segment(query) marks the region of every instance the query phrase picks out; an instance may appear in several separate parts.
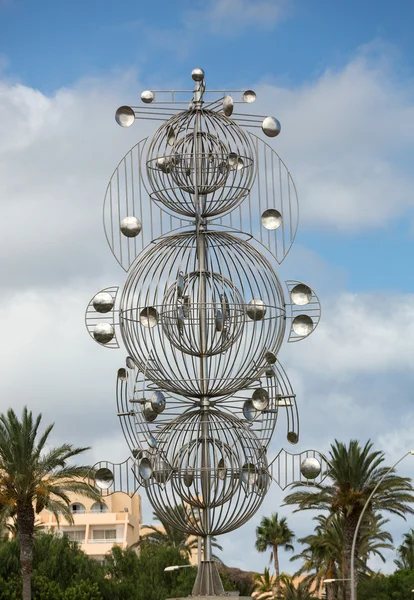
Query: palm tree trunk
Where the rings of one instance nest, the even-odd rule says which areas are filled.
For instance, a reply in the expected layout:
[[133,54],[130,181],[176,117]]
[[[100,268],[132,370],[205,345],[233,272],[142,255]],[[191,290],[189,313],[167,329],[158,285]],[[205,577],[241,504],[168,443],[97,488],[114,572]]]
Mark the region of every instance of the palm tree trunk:
[[20,559],[22,576],[23,592],[23,600],[31,600],[31,581],[33,557],[33,536],[35,515],[33,507],[31,503],[20,505],[17,506],[17,522],[20,550]]
[[[358,514],[354,513],[344,519],[344,547],[345,567],[345,571],[343,578],[348,580],[343,583],[345,583],[345,600],[351,600],[351,583],[349,580],[351,576],[350,565],[351,565],[352,543],[359,516]],[[358,572],[356,568],[355,577],[355,586],[357,589],[358,579]],[[356,558],[358,556],[359,544],[357,539],[355,554]]]
[[275,590],[276,598],[280,597],[281,588],[279,580],[279,576],[280,574],[279,569],[278,550],[278,546],[274,544],[273,549],[273,553],[275,572],[276,579],[275,586]]

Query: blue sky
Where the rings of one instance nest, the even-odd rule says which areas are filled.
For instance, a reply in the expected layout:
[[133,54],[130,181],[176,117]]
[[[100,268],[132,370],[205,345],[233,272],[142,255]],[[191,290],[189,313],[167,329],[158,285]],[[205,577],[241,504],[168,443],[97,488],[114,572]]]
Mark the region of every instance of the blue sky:
[[[93,346],[83,329],[83,309],[96,291],[110,285],[122,285],[124,278],[106,247],[101,225],[101,200],[113,168],[130,147],[155,129],[139,121],[126,131],[114,125],[113,113],[120,104],[136,104],[142,89],[191,87],[190,71],[197,66],[205,68],[208,87],[253,88],[259,93],[254,111],[279,117],[283,133],[271,143],[290,167],[299,192],[301,219],[297,240],[281,271],[288,278],[302,279],[316,289],[323,306],[322,323],[310,339],[282,350],[282,361],[298,394],[303,448],[316,447],[326,451],[332,439],[372,438],[392,462],[414,443],[414,414],[412,408],[414,337],[414,284],[413,271],[414,227],[414,4],[408,0],[392,4],[382,1],[229,0],[133,2],[81,1],[68,2],[0,0],[0,261],[3,304],[0,322],[6,352],[0,385],[1,411],[8,408],[10,397],[18,411],[29,399],[25,380],[30,382],[30,401],[34,410],[42,410],[46,423],[56,421],[56,439],[94,445],[90,460],[126,458],[126,447],[116,423],[113,393],[115,374],[122,356]],[[239,567],[260,569],[267,563],[264,556],[252,555],[248,565],[240,547],[254,542],[254,527],[261,515],[278,509],[284,495],[273,487],[261,511],[243,530],[225,538],[225,559]],[[309,531],[308,518],[292,517],[292,526],[300,536]],[[392,528],[397,543],[409,525],[393,519]]]

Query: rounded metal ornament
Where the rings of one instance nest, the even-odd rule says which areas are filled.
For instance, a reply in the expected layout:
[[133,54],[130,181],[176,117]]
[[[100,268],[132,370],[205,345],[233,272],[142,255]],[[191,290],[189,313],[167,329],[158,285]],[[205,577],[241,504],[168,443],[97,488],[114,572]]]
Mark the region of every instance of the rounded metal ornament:
[[118,379],[123,380],[121,381],[126,381],[128,377],[128,374],[125,368],[120,368],[119,370],[118,368],[118,373],[117,375]]
[[204,80],[205,74],[204,70],[200,68],[194,68],[191,74],[193,80],[197,82],[200,82]]
[[96,486],[103,490],[107,490],[113,485],[114,479],[113,473],[110,469],[106,468],[101,468],[96,471],[94,478]]
[[290,293],[292,302],[296,305],[303,306],[301,305],[306,305],[310,303],[312,299],[312,291],[307,285],[303,284],[298,284],[292,289]]
[[243,414],[247,421],[252,421],[256,418],[257,414],[257,411],[252,401],[253,400],[247,400],[244,402],[243,409]]
[[307,315],[303,314],[304,315],[299,315],[294,318],[292,322],[292,328],[295,333],[299,336],[303,337],[309,335],[313,330],[313,321],[311,317]]
[[158,323],[158,314],[157,310],[153,307],[145,307],[140,313],[139,318],[141,325],[147,328],[151,328],[155,327]]
[[252,396],[252,404],[254,408],[258,411],[262,411],[268,408],[269,402],[269,395],[266,389],[262,388],[257,388],[254,392]]
[[287,439],[289,443],[294,444],[298,443],[299,439],[299,437],[297,433],[293,431],[289,431],[287,434]]
[[230,95],[226,95],[223,100],[223,112],[225,116],[229,117],[232,115],[234,107],[234,103],[233,99]]
[[164,410],[166,405],[166,401],[165,397],[163,393],[159,391],[157,391],[153,393],[153,394],[150,401],[152,410],[157,414],[161,414]]
[[307,479],[311,480],[316,479],[319,475],[321,471],[321,464],[316,458],[312,457],[306,457],[301,463],[300,470],[302,475]]
[[243,94],[243,98],[244,102],[249,103],[253,103],[256,99],[256,93],[252,90],[245,90]]
[[115,333],[114,329],[112,325],[108,323],[98,323],[93,330],[93,336],[96,341],[102,344],[106,344],[110,342],[114,337]]
[[148,458],[144,457],[145,458],[142,458],[139,464],[139,473],[141,477],[145,480],[149,480],[153,474],[153,470],[151,462]]
[[133,216],[129,216],[124,218],[120,225],[120,228],[123,235],[129,238],[136,237],[140,233],[142,229],[142,225],[139,219]]
[[264,119],[262,123],[262,129],[265,134],[269,137],[275,137],[280,134],[281,129],[281,125],[279,121],[273,117],[268,116]]
[[153,92],[149,90],[146,90],[141,93],[141,101],[144,103],[148,104],[153,102],[154,98],[154,94]]
[[143,409],[144,416],[147,422],[151,422],[155,420],[157,418],[158,414],[153,408],[152,404],[149,400],[148,402],[145,402]]
[[136,365],[135,364],[134,359],[133,361],[132,357],[128,356],[126,359],[126,365],[128,369],[134,369]]
[[278,210],[274,209],[268,209],[262,213],[261,222],[264,227],[269,230],[275,230],[279,228],[282,223],[282,215]]
[[100,292],[92,299],[92,304],[95,310],[100,313],[108,313],[113,309],[114,305],[114,298],[107,292]]
[[275,364],[277,359],[276,355],[272,352],[271,351],[267,351],[265,355],[265,359],[268,364],[271,365]]
[[118,124],[122,127],[129,127],[134,123],[135,119],[135,114],[132,108],[128,106],[122,106],[117,109],[115,115],[115,119]]
[[253,299],[247,304],[246,311],[247,315],[250,319],[254,321],[258,321],[263,319],[266,313],[267,307],[261,299]]

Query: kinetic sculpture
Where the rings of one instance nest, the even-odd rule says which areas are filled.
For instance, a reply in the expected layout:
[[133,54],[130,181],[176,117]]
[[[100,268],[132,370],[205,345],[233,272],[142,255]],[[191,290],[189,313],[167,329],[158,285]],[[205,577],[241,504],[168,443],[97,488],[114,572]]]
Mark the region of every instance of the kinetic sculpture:
[[252,91],[237,92],[236,101],[227,92],[207,91],[202,69],[193,70],[195,85],[188,108],[177,107],[190,92],[142,92],[143,108],[123,106],[116,111],[116,122],[126,128],[137,118],[164,121],[151,139],[139,142],[124,156],[111,177],[104,201],[104,228],[111,250],[128,275],[119,299],[116,286],[95,294],[86,311],[86,325],[91,336],[102,345],[116,349],[121,338],[128,353],[125,366],[118,370],[117,388],[118,415],[133,457],[121,464],[99,463],[94,481],[106,494],[119,490],[130,492],[142,485],[160,521],[203,539],[203,555],[192,595],[219,595],[224,593],[211,553],[211,538],[240,527],[258,510],[273,478],[283,488],[297,480],[322,480],[324,457],[312,450],[293,455],[281,449],[272,461],[270,445],[280,411],[287,411],[287,441],[296,445],[300,434],[295,396],[277,356],[284,338],[293,343],[309,336],[320,320],[320,301],[310,287],[298,281],[286,281],[287,296],[275,272],[294,242],[298,218],[297,194],[291,175],[278,155],[261,139],[241,127],[260,128],[271,139],[281,132],[277,119],[233,113],[235,103],[253,103],[257,95]]

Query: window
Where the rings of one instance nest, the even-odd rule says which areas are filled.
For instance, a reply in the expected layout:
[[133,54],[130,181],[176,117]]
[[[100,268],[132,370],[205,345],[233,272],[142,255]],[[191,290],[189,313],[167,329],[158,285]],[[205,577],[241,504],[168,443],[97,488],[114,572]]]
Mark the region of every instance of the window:
[[76,502],[71,505],[71,510],[72,514],[76,514],[85,513],[85,508],[83,504]]
[[92,539],[96,541],[116,540],[117,536],[116,535],[116,529],[94,529],[92,532]]
[[94,503],[91,508],[91,512],[96,513],[104,513],[108,512],[108,508],[106,504],[102,503]]
[[64,535],[68,535],[66,536],[72,541],[80,542],[84,542],[85,540],[85,530],[69,530],[64,532]]

